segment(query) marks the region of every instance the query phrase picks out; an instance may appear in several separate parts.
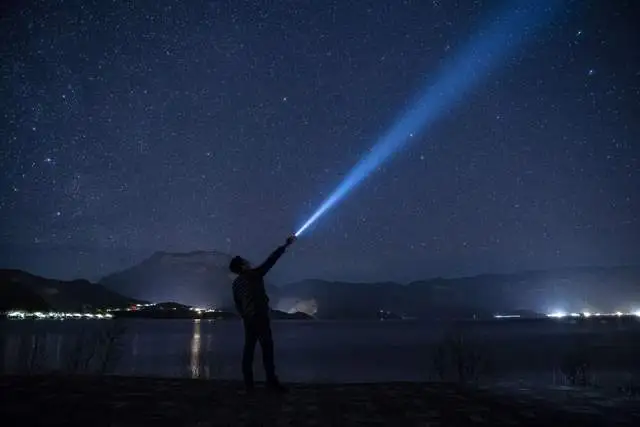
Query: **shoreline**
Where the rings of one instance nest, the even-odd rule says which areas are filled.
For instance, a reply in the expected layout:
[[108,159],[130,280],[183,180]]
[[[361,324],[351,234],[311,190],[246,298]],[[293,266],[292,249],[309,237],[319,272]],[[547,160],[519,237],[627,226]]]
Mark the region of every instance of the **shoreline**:
[[571,392],[562,389],[546,396],[530,391],[524,394],[511,389],[491,389],[445,383],[407,382],[327,384],[301,383],[288,384],[291,392],[282,396],[270,394],[259,383],[254,395],[246,395],[240,381],[140,377],[49,374],[32,376],[0,375],[0,391],[3,395],[1,419],[20,420],[20,425],[67,425],[128,426],[153,421],[171,422],[174,426],[249,425],[299,426],[368,425],[489,425],[498,427],[505,425],[640,425],[640,406],[636,400],[626,399],[611,400],[585,392]]

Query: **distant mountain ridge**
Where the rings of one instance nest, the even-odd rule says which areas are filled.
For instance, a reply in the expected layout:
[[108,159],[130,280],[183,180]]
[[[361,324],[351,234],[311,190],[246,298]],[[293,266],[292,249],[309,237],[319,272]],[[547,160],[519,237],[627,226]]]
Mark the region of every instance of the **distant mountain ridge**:
[[280,301],[286,301],[286,306],[282,304],[277,308],[287,311],[287,306],[299,307],[303,305],[315,306],[318,318],[331,318],[371,316],[374,310],[387,310],[413,317],[487,317],[496,313],[520,310],[539,313],[558,310],[569,311],[633,311],[640,308],[640,266],[622,266],[618,267],[583,267],[546,271],[529,271],[512,274],[489,274],[457,278],[439,278],[402,284],[393,282],[365,283],[331,282],[320,280],[305,280],[280,287]]
[[[355,283],[309,279],[281,286],[266,285],[273,309],[289,312],[301,311],[323,319],[376,319],[381,311],[417,318],[489,317],[496,313],[513,312],[545,313],[558,310],[570,312],[583,310],[608,312],[640,310],[640,266],[620,266],[616,267],[581,267],[547,271],[527,271],[511,274],[488,274],[456,278],[436,278],[401,284],[395,282]],[[186,253],[157,252],[137,265],[105,277],[96,284],[85,280],[61,281],[43,278],[18,270],[0,270],[0,309],[23,307],[32,309],[70,311],[78,310],[87,305],[95,307],[120,306],[142,301],[158,302],[171,301],[195,307],[213,307],[234,312],[231,284],[234,277],[227,268],[232,255],[214,251],[195,251]]]
[[[621,266],[617,267],[579,267],[547,271],[541,270],[507,274],[487,274],[456,278],[436,278],[401,284],[394,282],[362,283],[336,282],[311,279],[280,286],[267,286],[273,309],[285,311],[302,311],[323,318],[375,318],[380,309],[412,317],[450,317],[489,316],[498,312],[521,310],[527,312],[546,312],[554,310],[579,311],[586,309],[603,310],[636,310],[640,308],[640,266]],[[233,309],[231,285],[234,276],[229,273],[228,264],[232,256],[221,252],[194,251],[187,253],[157,252],[139,264],[101,279],[99,283],[116,292],[134,298],[152,301],[173,301],[192,306],[211,306],[221,309]]]
[[0,311],[19,309],[30,311],[65,311],[70,312],[81,311],[85,308],[95,308],[123,307],[133,303],[142,302],[116,293],[98,284],[84,280],[62,281],[40,277],[20,270],[6,269],[0,269]]

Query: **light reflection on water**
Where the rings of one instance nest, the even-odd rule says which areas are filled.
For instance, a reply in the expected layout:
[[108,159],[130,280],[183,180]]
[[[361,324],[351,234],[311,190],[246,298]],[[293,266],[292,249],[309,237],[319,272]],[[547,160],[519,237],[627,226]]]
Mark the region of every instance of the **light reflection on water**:
[[201,326],[200,319],[194,319],[193,323],[193,327],[191,339],[190,358],[190,369],[192,378],[199,378],[201,374],[200,370],[201,368],[200,360],[201,340]]

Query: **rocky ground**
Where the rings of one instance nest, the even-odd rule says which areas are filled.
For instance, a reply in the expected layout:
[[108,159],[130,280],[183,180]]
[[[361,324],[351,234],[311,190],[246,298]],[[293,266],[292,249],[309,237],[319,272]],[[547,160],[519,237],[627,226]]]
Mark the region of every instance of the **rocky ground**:
[[0,421],[3,426],[131,426],[150,425],[173,426],[388,426],[444,426],[483,425],[496,427],[505,426],[640,426],[640,401],[627,398],[609,399],[595,394],[566,390],[547,391],[541,394],[531,390],[488,389],[431,383],[346,384],[294,384],[287,395],[277,396],[258,388],[252,396],[247,396],[238,382],[100,376],[0,376]]

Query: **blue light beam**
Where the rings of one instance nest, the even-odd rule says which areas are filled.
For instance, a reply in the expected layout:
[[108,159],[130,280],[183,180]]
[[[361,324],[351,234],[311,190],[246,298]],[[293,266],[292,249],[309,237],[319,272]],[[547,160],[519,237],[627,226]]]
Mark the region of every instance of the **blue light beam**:
[[338,186],[298,230],[294,235],[299,236],[319,218],[333,207],[386,160],[407,145],[408,141],[431,125],[475,86],[479,84],[508,54],[531,37],[535,29],[550,21],[561,0],[509,0],[507,11],[496,17],[482,30],[477,33],[475,38],[456,56],[449,60],[441,70],[434,83],[426,87],[417,100],[375,144],[369,151],[352,169]]

